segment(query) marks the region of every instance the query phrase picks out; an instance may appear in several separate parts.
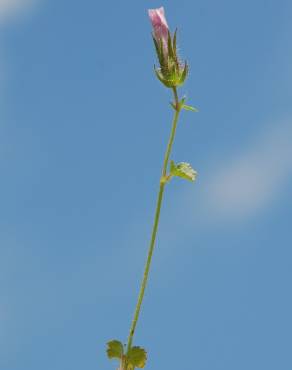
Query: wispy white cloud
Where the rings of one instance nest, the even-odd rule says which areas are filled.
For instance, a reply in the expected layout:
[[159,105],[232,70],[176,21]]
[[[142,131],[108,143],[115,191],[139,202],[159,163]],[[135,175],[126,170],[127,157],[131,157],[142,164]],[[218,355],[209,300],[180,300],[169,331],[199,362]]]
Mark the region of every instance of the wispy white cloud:
[[[28,15],[36,8],[37,3],[39,3],[39,0],[0,0],[0,25],[10,23],[8,22],[20,20],[23,16]],[[1,84],[0,93],[0,102],[1,112],[0,114],[2,123],[4,121],[3,116],[3,100],[5,80],[7,76],[7,71],[9,63],[6,64],[5,51],[2,45],[0,48],[0,86]]]
[[35,4],[37,0],[0,0],[0,22],[3,23],[21,15],[25,12],[32,9],[32,6],[35,5]]
[[235,154],[232,160],[222,163],[210,177],[203,194],[202,201],[202,206],[207,209],[209,214],[229,218],[250,216],[269,205],[281,192],[287,182],[291,178],[292,172],[292,120],[284,122],[276,122],[274,125],[270,126],[249,145],[244,149]]

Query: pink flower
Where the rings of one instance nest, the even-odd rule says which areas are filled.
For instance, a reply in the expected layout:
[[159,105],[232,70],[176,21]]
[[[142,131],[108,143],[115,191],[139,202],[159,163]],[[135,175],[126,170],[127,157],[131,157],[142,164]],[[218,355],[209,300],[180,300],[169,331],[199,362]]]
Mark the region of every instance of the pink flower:
[[157,9],[149,9],[148,12],[152,24],[155,40],[159,43],[161,39],[165,50],[167,50],[168,33],[169,31],[168,25],[165,16],[164,9],[165,8],[161,7]]

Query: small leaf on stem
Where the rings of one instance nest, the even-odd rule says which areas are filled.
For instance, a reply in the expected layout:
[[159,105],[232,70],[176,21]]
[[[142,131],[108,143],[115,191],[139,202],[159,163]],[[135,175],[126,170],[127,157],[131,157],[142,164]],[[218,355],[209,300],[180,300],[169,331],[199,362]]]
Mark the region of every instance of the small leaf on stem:
[[107,355],[109,359],[115,358],[120,359],[123,357],[124,349],[123,345],[120,341],[116,340],[112,340],[107,343]]
[[170,104],[174,110],[179,110],[183,109],[185,100],[186,100],[186,97],[184,97],[178,102],[178,106],[177,107],[176,103],[172,102],[170,102]]
[[182,109],[184,109],[188,111],[198,112],[198,109],[194,107],[187,105],[183,104],[182,107]]
[[181,177],[190,181],[195,181],[196,175],[197,177],[197,172],[194,170],[193,169],[189,163],[183,162],[176,164],[175,165],[174,161],[171,161],[170,164],[170,174],[173,176]]
[[140,368],[144,368],[147,359],[147,355],[146,351],[142,348],[137,346],[133,346],[128,353],[127,358],[128,363],[134,367]]

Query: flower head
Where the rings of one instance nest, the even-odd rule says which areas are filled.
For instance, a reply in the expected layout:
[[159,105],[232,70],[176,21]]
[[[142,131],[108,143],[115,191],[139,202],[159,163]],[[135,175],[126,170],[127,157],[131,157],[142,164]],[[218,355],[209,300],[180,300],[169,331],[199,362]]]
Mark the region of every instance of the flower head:
[[177,32],[172,36],[169,30],[167,22],[165,17],[164,8],[162,7],[156,9],[149,9],[148,12],[153,29],[153,39],[156,51],[160,66],[160,68],[155,68],[155,72],[158,79],[167,87],[171,88],[179,86],[183,84],[188,74],[188,66],[186,62],[183,64],[180,60],[177,54],[177,46],[176,42],[177,36]]

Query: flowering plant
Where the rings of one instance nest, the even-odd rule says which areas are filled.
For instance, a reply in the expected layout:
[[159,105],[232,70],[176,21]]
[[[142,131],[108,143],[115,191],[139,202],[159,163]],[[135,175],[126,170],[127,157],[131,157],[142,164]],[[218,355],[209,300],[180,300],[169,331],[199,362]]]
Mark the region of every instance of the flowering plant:
[[142,368],[146,365],[147,355],[145,349],[132,345],[133,339],[141,308],[148,279],[160,216],[160,212],[165,188],[166,184],[175,176],[192,181],[195,180],[197,173],[192,168],[190,164],[185,162],[177,163],[170,159],[171,152],[176,132],[179,115],[182,109],[197,112],[197,109],[191,106],[185,104],[186,97],[179,99],[177,91],[177,87],[181,86],[185,81],[188,75],[188,66],[187,62],[182,63],[177,54],[177,29],[172,36],[165,17],[164,8],[147,10],[149,15],[153,30],[152,36],[159,64],[159,67],[154,67],[155,73],[159,81],[168,88],[172,89],[174,100],[171,105],[174,110],[174,116],[170,136],[165,153],[160,181],[154,221],[149,249],[138,299],[130,329],[127,345],[123,345],[119,340],[112,340],[107,343],[107,354],[110,359],[115,358],[120,361],[120,370],[133,370],[136,368]]

